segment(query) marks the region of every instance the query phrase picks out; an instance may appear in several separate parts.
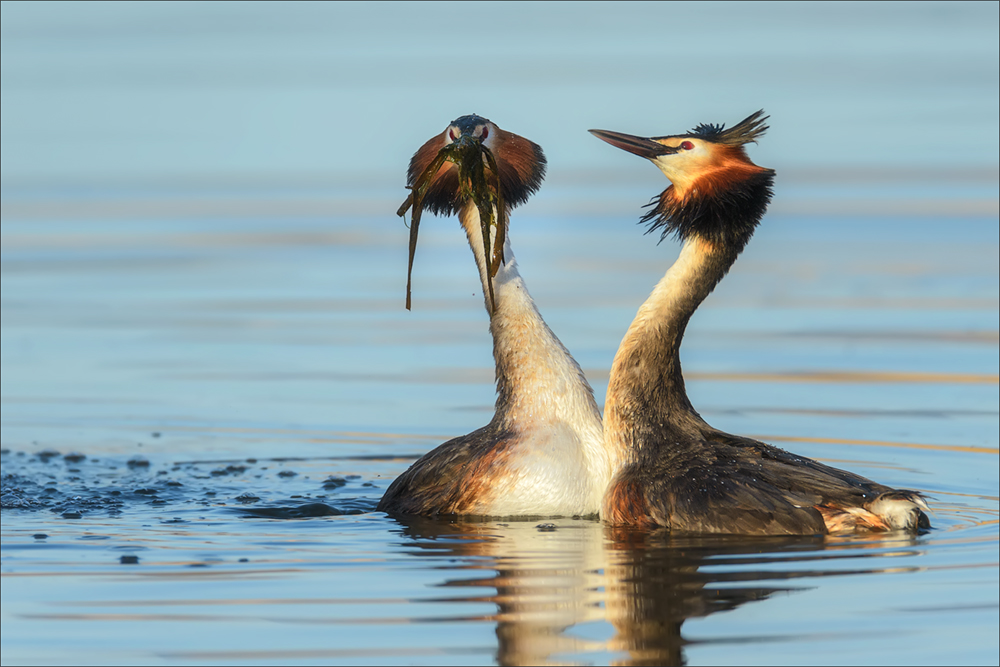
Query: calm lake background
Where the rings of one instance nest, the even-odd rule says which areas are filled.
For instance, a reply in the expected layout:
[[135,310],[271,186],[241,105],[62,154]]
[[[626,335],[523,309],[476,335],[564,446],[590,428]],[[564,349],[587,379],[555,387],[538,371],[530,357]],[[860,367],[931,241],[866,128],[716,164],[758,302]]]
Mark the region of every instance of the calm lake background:
[[[166,4],[4,2],[0,11],[2,414],[2,663],[693,664],[997,664],[1000,542],[998,265],[1000,20],[997,3],[785,4]],[[459,115],[476,112],[544,146],[550,166],[543,190],[511,217],[511,240],[539,310],[586,371],[602,404],[613,354],[636,310],[679,251],[676,243],[643,236],[637,217],[667,183],[654,167],[588,135],[589,127],[653,136],[683,132],[701,122],[733,124],[763,107],[772,127],[750,156],[778,173],[773,205],[743,256],[690,323],[682,357],[692,400],[709,422],[931,497],[935,529],[927,534],[785,540],[687,539],[611,530],[591,520],[402,523],[371,510],[389,482],[424,451],[488,422],[494,401],[491,343],[474,265],[456,220],[425,217],[415,262],[413,312],[403,309],[408,231],[396,214],[411,153]]]

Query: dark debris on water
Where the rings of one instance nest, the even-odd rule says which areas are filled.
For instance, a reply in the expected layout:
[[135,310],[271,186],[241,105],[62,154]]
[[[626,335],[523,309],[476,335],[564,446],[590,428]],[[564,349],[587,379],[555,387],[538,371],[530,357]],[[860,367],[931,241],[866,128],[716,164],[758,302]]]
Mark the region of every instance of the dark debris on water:
[[[256,459],[230,463],[224,461],[168,463],[160,466],[143,456],[91,458],[80,452],[63,453],[49,447],[30,455],[3,447],[0,506],[4,510],[49,511],[63,519],[72,520],[94,517],[117,517],[126,512],[161,511],[163,507],[190,505],[208,507],[239,505],[240,516],[275,518],[304,518],[366,513],[374,509],[378,499],[370,496],[370,482],[366,484],[358,475],[328,475],[320,484],[292,470],[279,470],[280,488],[259,473],[267,466],[257,466]],[[338,492],[336,503],[319,502],[325,491],[342,490],[354,489],[360,494],[354,498]],[[203,472],[205,463],[221,464],[208,475]],[[279,497],[263,503],[277,492]]]
[[365,510],[357,509],[341,509],[322,503],[307,503],[301,505],[286,507],[262,507],[242,508],[238,510],[243,516],[258,518],[289,519],[312,518],[330,516],[339,516],[351,514],[362,514]]

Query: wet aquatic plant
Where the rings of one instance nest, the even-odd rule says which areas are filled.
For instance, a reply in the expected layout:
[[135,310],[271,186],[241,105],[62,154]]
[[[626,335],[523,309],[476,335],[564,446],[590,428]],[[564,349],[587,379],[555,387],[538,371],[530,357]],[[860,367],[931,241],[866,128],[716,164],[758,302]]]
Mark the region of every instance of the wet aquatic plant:
[[[411,277],[420,220],[426,194],[445,162],[451,162],[456,165],[458,172],[458,190],[455,196],[457,202],[473,201],[479,210],[482,230],[485,262],[487,269],[490,314],[495,312],[495,300],[492,282],[503,260],[503,250],[508,219],[500,184],[499,171],[495,156],[479,139],[463,136],[443,147],[409,188],[411,192],[396,214],[405,218],[405,214],[412,205],[413,211],[411,215],[406,296],[406,309],[411,310]],[[491,242],[491,229],[496,226],[495,243]]]

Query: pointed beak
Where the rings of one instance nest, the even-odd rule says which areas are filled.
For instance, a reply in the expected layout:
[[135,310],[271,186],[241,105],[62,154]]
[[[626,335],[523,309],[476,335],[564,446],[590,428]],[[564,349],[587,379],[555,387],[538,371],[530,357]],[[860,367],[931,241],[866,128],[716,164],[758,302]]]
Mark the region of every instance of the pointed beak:
[[659,156],[677,153],[679,149],[662,145],[652,139],[604,130],[589,130],[593,135],[606,142],[623,150],[648,159],[653,159]]
[[452,142],[460,146],[465,147],[470,145],[481,144],[482,142],[480,138],[474,136],[471,131],[463,132]]

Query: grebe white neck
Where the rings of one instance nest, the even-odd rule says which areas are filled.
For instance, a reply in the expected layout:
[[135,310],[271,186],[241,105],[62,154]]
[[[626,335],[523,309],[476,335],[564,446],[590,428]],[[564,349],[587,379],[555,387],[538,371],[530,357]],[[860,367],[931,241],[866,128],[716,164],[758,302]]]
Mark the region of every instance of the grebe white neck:
[[[516,503],[538,503],[527,496],[552,494],[553,505],[560,505],[562,496],[567,499],[559,513],[587,514],[596,512],[612,471],[611,462],[604,447],[600,413],[591,388],[578,364],[543,320],[520,274],[507,236],[504,246],[504,261],[492,281],[496,307],[491,314],[490,329],[493,336],[497,386],[496,421],[518,435],[518,467],[523,479],[534,479],[534,487],[514,488],[496,496],[511,506],[510,514],[517,514]],[[488,275],[478,208],[467,204],[459,214],[479,269],[488,313],[489,305]]]

